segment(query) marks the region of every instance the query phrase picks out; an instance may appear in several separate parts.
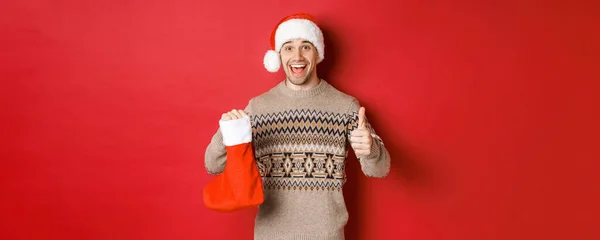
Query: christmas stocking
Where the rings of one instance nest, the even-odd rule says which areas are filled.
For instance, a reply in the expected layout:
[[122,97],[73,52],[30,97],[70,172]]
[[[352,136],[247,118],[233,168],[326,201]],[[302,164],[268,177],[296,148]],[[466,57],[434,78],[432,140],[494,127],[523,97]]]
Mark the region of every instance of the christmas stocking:
[[205,205],[209,208],[221,212],[230,212],[241,209],[260,205],[264,199],[262,181],[255,159],[251,142],[252,136],[250,121],[249,117],[245,117],[240,119],[226,121],[222,120],[219,122],[221,131],[227,154],[226,159],[226,165],[224,171],[219,175],[204,188],[203,196]]

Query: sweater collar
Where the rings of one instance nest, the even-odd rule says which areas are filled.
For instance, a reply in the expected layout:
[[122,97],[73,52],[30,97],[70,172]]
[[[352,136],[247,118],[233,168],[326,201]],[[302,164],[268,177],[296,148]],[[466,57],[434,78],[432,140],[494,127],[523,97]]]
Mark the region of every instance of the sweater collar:
[[293,90],[291,89],[286,86],[286,82],[285,80],[279,83],[277,86],[278,89],[283,95],[296,98],[311,97],[319,95],[327,89],[329,85],[325,80],[321,79],[319,84],[316,86],[310,89],[304,90]]

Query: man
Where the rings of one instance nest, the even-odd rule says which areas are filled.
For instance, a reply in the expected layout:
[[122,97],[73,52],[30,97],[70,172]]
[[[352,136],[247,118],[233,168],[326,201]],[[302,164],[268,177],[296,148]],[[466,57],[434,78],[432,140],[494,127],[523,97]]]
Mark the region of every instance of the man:
[[[344,239],[344,227],[349,219],[341,189],[346,181],[345,164],[349,145],[353,148],[365,175],[375,177],[386,177],[390,168],[390,156],[382,141],[371,127],[365,116],[365,110],[355,98],[339,91],[324,80],[317,78],[316,66],[324,59],[324,43],[322,33],[312,17],[306,14],[297,14],[283,18],[271,35],[271,48],[264,57],[265,68],[271,72],[276,72],[282,67],[287,78],[265,93],[251,99],[244,110],[235,109],[222,115],[221,122],[250,120],[252,135],[251,141],[264,188],[264,202],[260,205],[255,224],[255,239]],[[225,167],[226,151],[221,127],[214,136],[206,151],[205,164],[207,171],[212,174],[220,174]]]

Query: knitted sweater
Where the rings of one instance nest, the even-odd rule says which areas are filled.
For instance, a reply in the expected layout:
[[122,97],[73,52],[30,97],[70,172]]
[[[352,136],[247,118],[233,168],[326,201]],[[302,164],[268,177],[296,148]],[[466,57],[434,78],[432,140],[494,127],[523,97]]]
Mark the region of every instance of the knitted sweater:
[[[265,199],[258,212],[255,222],[255,239],[344,239],[344,227],[349,219],[342,191],[343,186],[346,180],[345,165],[349,147],[350,132],[358,126],[358,112],[360,105],[356,99],[336,89],[322,79],[317,87],[307,90],[290,90],[283,81],[267,92],[250,100],[245,110],[250,116],[252,128],[252,144],[254,148],[256,161],[262,176]],[[390,157],[382,141],[366,121],[373,140],[371,155],[359,159],[363,173],[368,176],[377,177],[384,177],[388,174],[390,166]],[[220,174],[225,167],[226,153],[220,130],[219,129],[206,150],[205,165],[209,174]]]

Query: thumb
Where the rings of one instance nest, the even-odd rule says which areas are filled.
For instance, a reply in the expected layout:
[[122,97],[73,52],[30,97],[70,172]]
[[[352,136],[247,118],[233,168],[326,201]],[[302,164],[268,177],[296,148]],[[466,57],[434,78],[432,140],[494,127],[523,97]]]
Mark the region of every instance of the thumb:
[[366,111],[364,107],[362,107],[359,109],[358,120],[358,127],[366,127],[365,118],[365,111]]

